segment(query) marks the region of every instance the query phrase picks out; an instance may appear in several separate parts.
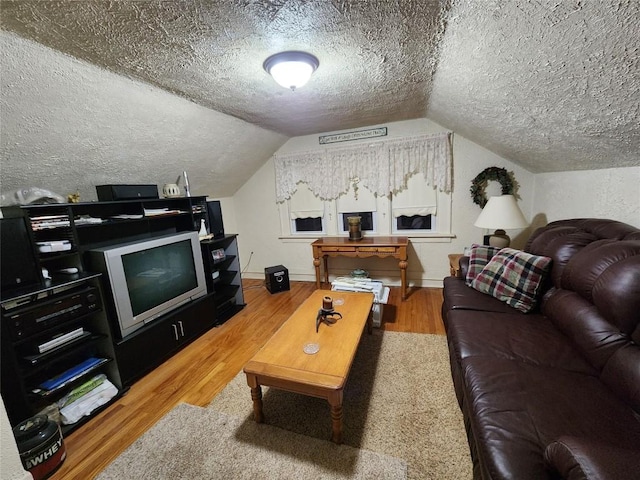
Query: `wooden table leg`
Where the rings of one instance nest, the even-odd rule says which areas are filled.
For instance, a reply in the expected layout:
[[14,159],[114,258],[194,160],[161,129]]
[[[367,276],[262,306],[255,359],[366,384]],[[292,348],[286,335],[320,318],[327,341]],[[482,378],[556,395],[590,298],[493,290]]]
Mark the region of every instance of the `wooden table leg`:
[[342,423],[343,411],[342,406],[343,392],[341,390],[330,393],[328,400],[330,405],[332,424],[332,435],[331,440],[337,444],[342,444]]
[[407,294],[407,288],[406,271],[408,266],[408,262],[407,261],[403,259],[404,260],[400,260],[399,265],[401,276],[401,292],[402,300],[406,300]]
[[329,283],[328,264],[328,256],[326,255],[323,256],[324,270],[324,280],[327,285]]
[[253,402],[254,418],[257,423],[262,423],[264,420],[261,385],[258,384],[257,378],[253,375],[247,375],[247,382],[251,390],[251,397]]
[[320,261],[320,258],[314,257],[314,259],[313,263],[315,268],[316,282],[316,288],[320,290],[321,284]]

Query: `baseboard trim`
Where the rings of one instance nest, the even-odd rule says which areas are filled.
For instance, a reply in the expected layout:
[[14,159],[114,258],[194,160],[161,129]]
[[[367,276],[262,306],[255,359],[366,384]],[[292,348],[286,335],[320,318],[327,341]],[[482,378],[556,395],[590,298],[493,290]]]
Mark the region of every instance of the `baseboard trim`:
[[[443,279],[425,278],[416,279],[408,278],[408,287],[425,288],[443,288]],[[400,286],[400,279],[390,279],[383,274],[376,275],[376,272],[369,272],[372,279],[381,279],[386,286]],[[316,280],[314,274],[293,274],[289,270],[289,280],[294,281],[315,282]],[[264,273],[254,272],[244,272],[242,275],[243,278],[250,279],[265,280]],[[330,273],[329,280],[332,281],[335,277],[348,275],[348,272],[336,272],[336,274]]]

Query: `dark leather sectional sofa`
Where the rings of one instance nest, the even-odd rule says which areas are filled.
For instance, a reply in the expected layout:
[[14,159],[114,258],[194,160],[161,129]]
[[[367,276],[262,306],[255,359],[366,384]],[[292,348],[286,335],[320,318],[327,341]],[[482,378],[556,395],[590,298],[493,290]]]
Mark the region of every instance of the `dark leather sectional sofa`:
[[443,317],[447,333],[454,386],[464,418],[476,479],[640,479],[640,230],[624,223],[599,219],[574,219],[553,222],[535,231],[523,251],[553,258],[537,309],[524,314],[493,297],[465,285],[468,257],[461,258],[461,277],[447,277],[444,283]]

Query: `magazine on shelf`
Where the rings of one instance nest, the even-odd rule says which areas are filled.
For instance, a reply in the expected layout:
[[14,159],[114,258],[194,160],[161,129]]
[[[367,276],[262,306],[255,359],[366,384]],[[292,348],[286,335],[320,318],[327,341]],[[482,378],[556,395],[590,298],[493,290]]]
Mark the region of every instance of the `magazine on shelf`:
[[90,370],[95,366],[103,362],[106,359],[92,357],[69,369],[57,376],[42,382],[38,387],[51,391],[64,384],[79,377]]

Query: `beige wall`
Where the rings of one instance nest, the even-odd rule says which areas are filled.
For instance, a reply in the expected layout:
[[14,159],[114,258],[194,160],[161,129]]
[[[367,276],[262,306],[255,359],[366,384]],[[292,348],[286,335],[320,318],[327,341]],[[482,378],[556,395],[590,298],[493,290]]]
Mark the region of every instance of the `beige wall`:
[[624,222],[640,228],[640,166],[624,168],[537,174],[535,180],[532,216],[537,222],[552,221],[561,219],[586,217],[607,218]]
[[4,402],[0,400],[0,479],[5,480],[33,480],[31,474],[24,470],[20,459],[18,450],[13,436],[12,429],[5,410]]
[[[531,211],[532,188],[534,175],[458,135],[454,135],[453,145],[454,157],[454,189],[452,195],[452,232],[456,238],[412,239],[409,261],[408,276],[410,284],[420,286],[441,286],[442,280],[449,273],[447,253],[461,252],[465,246],[481,241],[484,231],[472,225],[481,209],[472,202],[469,190],[471,180],[486,167],[499,166],[513,172],[519,184],[520,204],[524,212]],[[275,196],[275,182],[273,161],[269,159],[233,197],[232,215],[236,217],[239,236],[240,254],[245,278],[264,278],[264,267],[282,264],[288,268],[291,279],[312,281],[315,277],[310,244],[312,240],[281,239],[280,222]],[[399,284],[399,273],[396,260],[390,259],[376,259],[354,260],[339,258],[330,260],[330,270],[340,274],[345,274],[357,267],[365,268],[373,277],[379,278],[390,284]],[[398,137],[415,135],[421,133],[439,133],[447,130],[425,119],[380,125],[389,127],[389,136]],[[279,151],[286,152],[316,148],[318,144],[318,135],[291,138]],[[499,184],[489,184],[487,194],[499,194]],[[511,232],[514,239],[514,245],[518,243],[517,232]],[[250,251],[254,253],[247,267]]]

